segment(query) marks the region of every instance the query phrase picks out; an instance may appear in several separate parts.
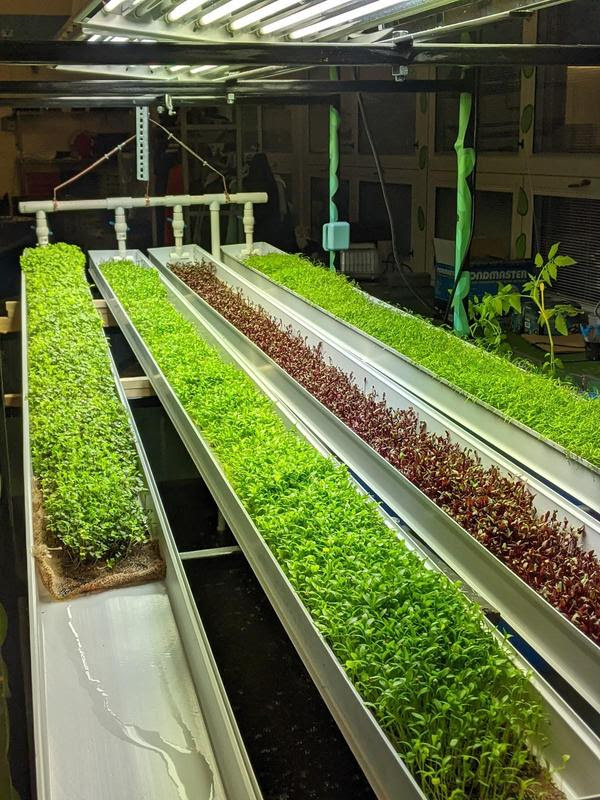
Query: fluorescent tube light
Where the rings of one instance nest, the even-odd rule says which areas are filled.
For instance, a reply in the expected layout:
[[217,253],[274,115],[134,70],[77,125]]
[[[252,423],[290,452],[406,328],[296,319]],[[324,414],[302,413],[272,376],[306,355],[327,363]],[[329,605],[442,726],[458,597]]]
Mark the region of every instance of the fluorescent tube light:
[[250,26],[270,16],[272,16],[292,6],[297,4],[300,0],[276,0],[233,21],[230,26],[232,30],[239,30]]
[[168,68],[170,72],[174,73],[189,69],[189,65],[173,65],[175,66],[171,66]]
[[260,34],[265,35],[278,31],[292,27],[299,23],[328,11],[336,9],[351,2],[351,0],[323,0],[323,2],[310,6],[283,18],[267,24],[259,29]]
[[167,21],[172,22],[177,21],[198,8],[203,4],[204,0],[184,0],[167,14]]
[[113,36],[111,40],[114,43],[121,43],[128,42],[130,38],[126,37],[118,36]]
[[125,0],[109,0],[105,4],[103,8],[104,12],[112,12],[115,10],[125,2]]
[[218,65],[204,65],[202,66],[197,66],[190,69],[190,73],[193,74],[197,74],[208,71],[214,69]]
[[229,0],[229,1],[203,15],[200,19],[200,24],[204,26],[209,25],[220,20],[253,3],[256,0]]
[[94,34],[88,37],[88,42],[95,42],[101,39],[101,35],[99,34]]
[[346,23],[362,19],[367,18],[372,14],[386,9],[390,7],[399,5],[398,0],[374,0],[376,1],[333,16],[296,30],[290,33],[290,39],[297,39],[306,37],[322,31],[342,25]]

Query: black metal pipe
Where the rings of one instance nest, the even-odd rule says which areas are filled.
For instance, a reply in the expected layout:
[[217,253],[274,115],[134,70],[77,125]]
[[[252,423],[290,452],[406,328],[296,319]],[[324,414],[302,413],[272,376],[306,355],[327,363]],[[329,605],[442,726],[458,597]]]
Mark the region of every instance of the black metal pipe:
[[72,41],[30,41],[24,42],[0,41],[0,63],[22,65],[58,64],[65,65],[167,65],[178,64],[201,65],[205,64],[267,66],[276,64],[293,65],[393,65],[405,63],[409,47],[400,48],[392,44],[364,45],[360,44],[249,43],[240,42],[190,43],[175,44],[162,42],[150,43],[108,43]]
[[228,83],[212,83],[129,80],[91,80],[82,81],[12,81],[0,82],[0,98],[31,96],[51,97],[56,96],[132,96],[146,95],[159,96],[166,94],[173,96],[210,94],[221,98],[232,91],[237,97],[252,97],[275,96],[290,97],[308,95],[335,95],[354,92],[385,93],[464,91],[469,88],[468,82],[460,80],[409,80],[403,81],[381,80],[333,81],[309,80],[244,80]]
[[53,64],[76,65],[96,65],[201,64],[266,66],[277,65],[316,65],[339,66],[425,64],[471,66],[524,65],[555,65],[600,66],[600,45],[554,45],[457,43],[449,44],[423,43],[376,43],[372,44],[350,43],[264,43],[228,42],[183,44],[157,43],[92,43],[75,41],[41,42],[0,41],[0,64],[28,65]]
[[600,66],[600,45],[515,44],[439,44],[433,43],[323,44],[247,42],[202,42],[197,44],[145,43],[31,42],[0,41],[0,64],[54,64],[77,65],[93,64],[118,65],[171,64],[217,64],[262,66],[277,65],[299,65],[356,66],[372,64],[388,65],[401,64],[430,64],[470,66],[569,64],[575,66]]
[[516,44],[453,43],[449,44],[413,42],[409,61],[415,64],[431,64],[465,66],[514,66],[559,65],[586,66],[600,66],[600,45]]

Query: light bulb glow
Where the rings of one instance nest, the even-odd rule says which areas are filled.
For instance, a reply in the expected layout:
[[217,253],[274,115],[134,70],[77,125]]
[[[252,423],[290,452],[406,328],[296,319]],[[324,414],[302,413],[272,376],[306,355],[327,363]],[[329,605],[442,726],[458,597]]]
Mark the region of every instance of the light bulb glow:
[[399,5],[398,0],[375,0],[375,1],[354,9],[341,13],[291,32],[290,39],[297,39],[309,36],[322,31],[350,22],[365,18],[372,14],[390,7]]
[[219,7],[212,10],[200,18],[200,24],[204,26],[209,25],[220,20],[253,3],[256,0],[230,0]]
[[352,0],[324,0],[322,2],[304,9],[278,20],[271,22],[260,28],[260,34],[265,35],[289,28],[299,23],[319,15],[327,11],[334,10],[346,4]]
[[167,21],[172,22],[177,21],[198,8],[203,4],[204,0],[184,0],[167,14]]
[[297,4],[299,0],[276,0],[233,21],[230,26],[232,30],[238,30],[249,27],[255,23]]
[[190,73],[193,74],[197,74],[205,72],[214,69],[218,65],[205,65],[201,66],[197,66],[191,69],[190,68]]

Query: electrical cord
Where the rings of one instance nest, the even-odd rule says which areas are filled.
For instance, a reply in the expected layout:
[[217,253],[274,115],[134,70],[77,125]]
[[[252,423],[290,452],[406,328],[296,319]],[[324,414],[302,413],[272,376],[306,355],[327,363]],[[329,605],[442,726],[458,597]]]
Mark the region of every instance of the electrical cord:
[[222,179],[224,194],[227,200],[230,194],[228,190],[227,181],[225,175],[213,166],[191,148],[178,138],[162,124],[151,118],[148,120],[167,134],[169,141],[171,139],[187,152],[198,160],[205,167],[209,169]]
[[[357,92],[357,98],[363,124],[365,131],[372,153],[381,189],[385,207],[388,216],[394,262],[404,282],[406,287],[421,306],[424,306],[431,310],[435,315],[437,312],[434,306],[429,303],[414,290],[407,278],[402,268],[402,262],[397,251],[396,234],[393,216],[379,155],[374,142],[363,100],[362,93]],[[353,70],[355,81],[358,77],[356,67]]]

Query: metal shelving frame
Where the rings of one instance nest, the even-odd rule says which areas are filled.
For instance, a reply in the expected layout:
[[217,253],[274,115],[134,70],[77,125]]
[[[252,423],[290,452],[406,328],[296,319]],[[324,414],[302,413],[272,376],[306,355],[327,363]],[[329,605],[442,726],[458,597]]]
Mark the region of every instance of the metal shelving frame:
[[[143,368],[214,497],[306,666],[379,798],[423,797],[403,764],[359,696],[319,632],[240,502],[202,436],[181,405],[102,273],[101,263],[114,255],[106,252],[90,252],[92,277]],[[586,797],[600,786],[600,743],[594,733],[556,694],[540,676],[533,674],[532,684],[541,697],[551,718],[552,749],[544,754],[551,764],[560,765],[562,753],[574,754],[567,768],[560,776],[561,787],[570,798]],[[204,315],[170,283],[165,281],[172,304],[186,318],[190,320],[205,339],[218,348],[224,357],[246,371],[259,387],[272,401],[282,416],[318,447],[312,420],[304,417],[304,425],[266,373],[274,372],[272,366],[254,360],[240,339],[224,328],[210,314]],[[424,550],[400,527],[395,525],[398,534],[425,558]],[[150,263],[136,254],[136,261],[151,268]],[[511,647],[515,660],[523,667],[523,663]],[[439,568],[430,561],[431,568]]]

